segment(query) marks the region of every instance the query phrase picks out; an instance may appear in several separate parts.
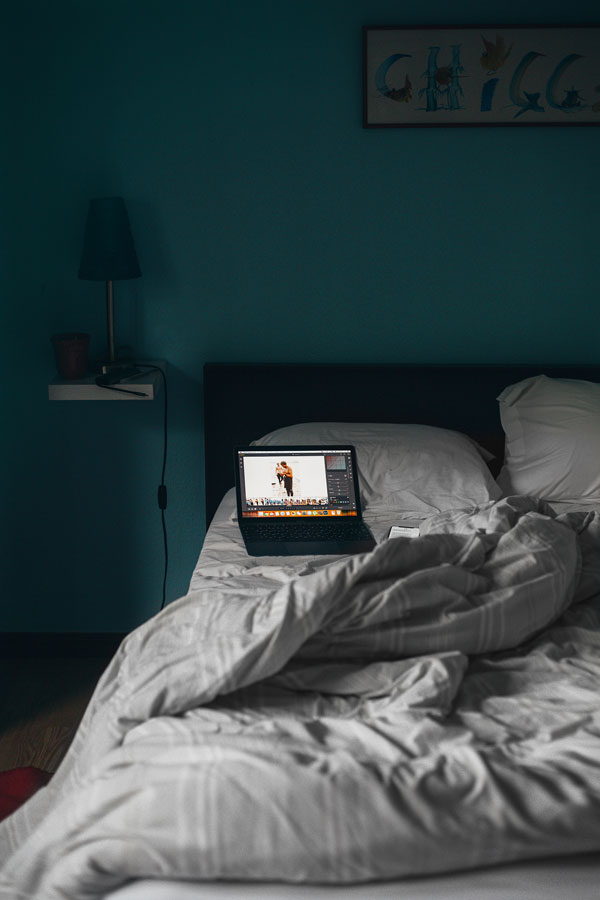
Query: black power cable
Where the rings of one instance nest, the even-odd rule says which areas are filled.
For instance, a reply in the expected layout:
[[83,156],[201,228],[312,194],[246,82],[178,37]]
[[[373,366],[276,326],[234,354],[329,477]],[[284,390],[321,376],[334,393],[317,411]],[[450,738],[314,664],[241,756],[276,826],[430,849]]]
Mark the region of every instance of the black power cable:
[[164,568],[162,590],[162,600],[160,610],[164,608],[166,601],[166,588],[169,556],[168,555],[168,545],[165,512],[167,505],[167,488],[165,484],[165,476],[167,459],[168,439],[168,403],[167,380],[165,371],[159,366],[152,364],[142,363],[138,363],[139,366],[150,370],[159,372],[162,378],[164,391],[163,418],[163,454],[161,472],[161,478],[157,493],[158,506],[161,512],[161,524],[163,537],[164,557]]
[[[166,599],[166,588],[168,568],[168,544],[165,511],[167,507],[167,489],[165,482],[168,442],[168,403],[167,380],[165,372],[160,366],[143,362],[132,364],[142,369],[159,372],[162,377],[164,390],[163,419],[163,453],[160,484],[157,493],[158,506],[161,512],[161,519],[164,553],[164,572],[163,577],[161,610],[165,607]],[[145,392],[137,391],[110,383],[106,383],[101,376],[96,379],[96,384],[102,388],[143,397],[148,396]]]

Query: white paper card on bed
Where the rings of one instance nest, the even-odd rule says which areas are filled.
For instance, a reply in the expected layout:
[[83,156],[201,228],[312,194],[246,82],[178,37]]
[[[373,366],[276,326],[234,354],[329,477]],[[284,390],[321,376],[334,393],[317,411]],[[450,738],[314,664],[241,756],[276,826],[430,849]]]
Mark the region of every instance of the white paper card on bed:
[[530,495],[550,501],[591,504],[600,502],[600,384],[581,380],[553,379],[541,374],[507,387],[498,397],[501,420],[506,436],[505,463],[498,477],[498,483],[504,495]]
[[420,525],[417,523],[412,524],[407,520],[400,524],[391,526],[388,534],[388,538],[397,538],[401,537],[412,538],[416,538],[420,536]]

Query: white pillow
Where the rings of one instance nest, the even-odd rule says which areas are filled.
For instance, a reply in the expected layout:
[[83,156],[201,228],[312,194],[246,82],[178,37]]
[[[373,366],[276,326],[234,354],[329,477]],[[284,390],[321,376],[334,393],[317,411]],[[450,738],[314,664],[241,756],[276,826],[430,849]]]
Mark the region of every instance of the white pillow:
[[539,375],[509,386],[499,395],[500,415],[506,438],[505,462],[497,480],[504,494],[528,494],[551,501],[562,501],[592,503],[600,501],[600,384],[579,380],[555,379]]
[[480,505],[501,495],[483,456],[492,457],[467,436],[454,431],[422,425],[351,423],[322,423],[316,422],[285,427],[269,433],[252,443],[267,446],[303,444],[348,443],[356,447],[359,484],[363,506],[418,512],[429,515],[434,512]]

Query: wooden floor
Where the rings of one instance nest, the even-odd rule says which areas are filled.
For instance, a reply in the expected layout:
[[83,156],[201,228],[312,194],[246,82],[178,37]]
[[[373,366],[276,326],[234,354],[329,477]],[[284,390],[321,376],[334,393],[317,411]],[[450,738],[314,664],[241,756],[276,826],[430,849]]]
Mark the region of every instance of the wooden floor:
[[2,688],[0,703],[0,772],[19,766],[34,766],[52,772],[56,770],[71,742],[98,679],[110,660],[103,658],[15,658],[0,661],[0,677]]

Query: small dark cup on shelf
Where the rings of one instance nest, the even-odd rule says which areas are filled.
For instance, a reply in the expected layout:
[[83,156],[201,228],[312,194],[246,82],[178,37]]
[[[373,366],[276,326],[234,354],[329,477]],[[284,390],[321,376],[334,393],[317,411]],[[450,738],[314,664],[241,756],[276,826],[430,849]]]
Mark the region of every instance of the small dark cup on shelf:
[[88,358],[90,335],[85,333],[76,333],[72,332],[53,335],[51,339],[54,349],[58,374],[65,379],[77,379],[85,376],[88,371]]

